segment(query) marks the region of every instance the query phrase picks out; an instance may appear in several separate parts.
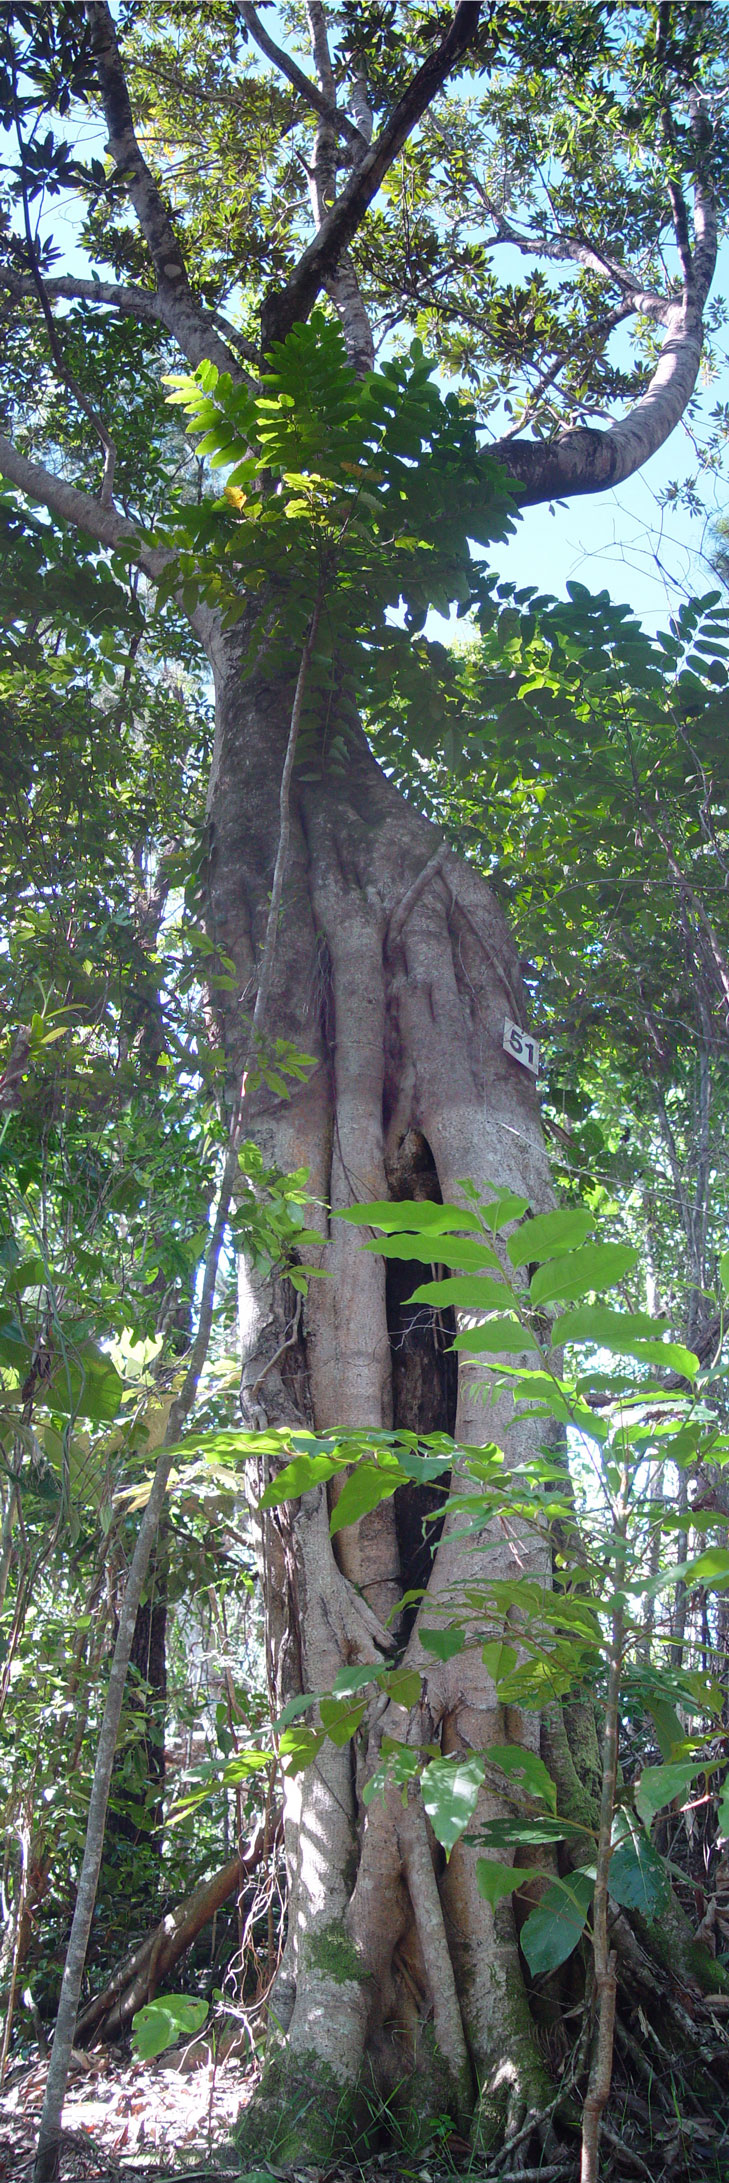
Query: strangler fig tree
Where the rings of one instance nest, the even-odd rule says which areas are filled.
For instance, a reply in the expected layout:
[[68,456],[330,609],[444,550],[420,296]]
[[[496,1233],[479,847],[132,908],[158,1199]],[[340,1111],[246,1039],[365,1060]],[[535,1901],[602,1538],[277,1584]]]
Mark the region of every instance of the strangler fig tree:
[[[0,262],[4,365],[0,471],[14,492],[78,535],[79,551],[135,573],[207,657],[217,696],[205,874],[212,1002],[225,1052],[231,1110],[239,1096],[280,836],[281,780],[303,650],[310,664],[287,813],[288,850],[263,1046],[266,1065],[248,1126],[268,1167],[310,1174],[308,1282],[246,1286],[242,1408],[246,1427],[444,1431],[466,1444],[502,1438],[511,1461],[534,1440],[503,1394],[487,1413],[478,1354],[451,1352],[452,1323],[407,1305],[429,1264],[362,1252],[356,1227],[333,1216],[361,1202],[463,1202],[463,1179],[513,1192],[515,1221],[552,1204],[533,1077],[503,1045],[505,1018],[524,1028],[528,1011],[514,947],[494,896],[374,762],[366,724],[395,716],[427,757],[453,684],[448,653],[424,634],[429,607],[487,608],[483,548],[530,505],[604,489],[633,475],[670,436],[695,393],[726,188],[723,107],[728,24],[722,5],[507,4],[286,0],[274,11],[239,0],[62,1],[4,11],[0,35],[6,207]],[[363,2094],[511,2125],[550,2104],[550,2076],[531,2008],[509,1899],[493,1908],[478,1890],[475,1849],[460,1840],[443,1870],[434,1860],[421,1804],[363,1799],[383,1736],[409,1734],[407,1707],[374,1698],[355,1742],[327,1743],[287,1784],[288,1930],[255,2140],[316,2156],[352,2127]],[[419,1658],[420,1624],[437,1622],[464,1570],[457,1525],[447,1520],[434,1555],[423,1551],[423,1493],[416,1483],[331,1535],[326,1487],[266,1513],[263,1557],[271,1673],[280,1706],[301,1690],[328,1690],[345,1664]],[[539,1720],[500,1703],[480,1649],[430,1663],[418,1734],[445,1758],[512,1741],[537,1752]],[[583,1720],[552,1731],[551,1760],[587,1796],[597,1753]],[[275,1071],[275,1041],[311,1058],[302,1083]],[[56,204],[77,203],[72,255],[64,265]],[[489,1544],[489,1577],[511,1573],[512,1543]]]

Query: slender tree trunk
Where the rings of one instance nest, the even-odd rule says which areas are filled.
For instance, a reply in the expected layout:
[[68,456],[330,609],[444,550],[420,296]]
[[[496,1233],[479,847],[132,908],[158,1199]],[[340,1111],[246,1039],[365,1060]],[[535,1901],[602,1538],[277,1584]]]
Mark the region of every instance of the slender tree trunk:
[[[254,1134],[281,1170],[307,1166],[325,1281],[312,1282],[292,1344],[290,1294],[247,1296],[250,1347],[242,1374],[244,1415],[250,1424],[443,1427],[445,1407],[462,1443],[502,1437],[511,1461],[523,1456],[527,1431],[505,1405],[486,1408],[479,1361],[461,1360],[456,1411],[435,1336],[413,1335],[380,1259],[361,1251],[358,1233],[325,1211],[384,1196],[458,1197],[463,1177],[518,1189],[536,1212],[552,1202],[533,1081],[502,1049],[504,1016],[525,1018],[517,958],[501,914],[484,883],[403,800],[375,764],[355,720],[346,724],[347,768],[308,765],[296,788],[270,1021],[314,1059],[308,1083],[286,1103],[262,1090]],[[467,1556],[447,1521],[430,1568],[421,1616],[394,1631],[403,1660],[426,1671],[423,1705],[411,1719],[398,1707],[372,1716],[355,1749],[325,1744],[314,1767],[287,1784],[288,1939],[274,2000],[264,2099],[279,2158],[316,2156],[350,2128],[366,2081],[420,2115],[445,2108],[465,2121],[479,2092],[484,2122],[492,2104],[509,2126],[549,2100],[549,2087],[527,2005],[510,1905],[492,1913],[476,1890],[476,1851],[461,1843],[442,1872],[420,1805],[361,1801],[385,1733],[439,1744],[444,1751],[481,1749],[507,1735],[538,1744],[538,1722],[504,1718],[475,1643],[443,1667],[421,1649],[418,1624],[448,1617],[455,1587],[513,1571],[511,1545],[478,1541]],[[418,1509],[398,1511],[391,1500],[331,1542],[325,1490],[265,1518],[264,1569],[276,1697],[329,1687],[342,1663],[392,1651],[391,1614],[413,1578],[412,1553],[423,1553]],[[217,946],[235,962],[243,1002],[254,986],[275,853],[276,799],[289,706],[286,690],[241,681],[233,636],[218,656],[218,739],[210,809],[209,917]],[[232,1077],[245,1041],[244,1011],[225,996],[222,1022]],[[484,1792],[481,1815],[499,1808]],[[249,2126],[261,2145],[261,2116]],[[419,1276],[409,1268],[403,1297]]]
[[108,1832],[110,1840],[115,1837],[135,1846],[140,1844],[158,1857],[161,1851],[165,1774],[165,1727],[167,1688],[166,1645],[167,1609],[167,1542],[163,1525],[152,1555],[144,1593],[137,1612],[129,1664],[132,1675],[132,1697],[135,1713],[140,1718],[140,1731],[134,1747],[135,1777],[131,1787],[125,1784],[124,1767],[129,1751],[118,1753],[115,1769],[117,1780],[112,1786]]

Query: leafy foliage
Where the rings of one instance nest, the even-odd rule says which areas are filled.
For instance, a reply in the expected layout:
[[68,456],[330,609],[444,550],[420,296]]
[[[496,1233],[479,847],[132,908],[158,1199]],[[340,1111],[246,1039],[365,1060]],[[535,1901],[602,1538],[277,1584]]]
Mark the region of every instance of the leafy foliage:
[[[729,1459],[729,1438],[702,1396],[666,1386],[673,1371],[688,1390],[699,1374],[698,1358],[662,1337],[667,1326],[640,1312],[585,1305],[573,1314],[558,1314],[563,1297],[581,1298],[637,1270],[635,1249],[586,1240],[586,1213],[570,1209],[535,1218],[504,1192],[482,1199],[466,1184],[463,1207],[414,1202],[361,1204],[340,1217],[386,1231],[380,1247],[420,1238],[421,1254],[447,1236],[466,1252],[479,1231],[501,1241],[501,1250],[487,1248],[501,1275],[466,1273],[420,1285],[413,1300],[437,1305],[439,1289],[459,1314],[455,1343],[500,1359],[483,1367],[496,1389],[507,1382],[520,1410],[569,1427],[574,1473],[582,1444],[585,1479],[580,1551],[576,1554],[575,1503],[568,1473],[551,1449],[509,1468],[499,1447],[463,1448],[400,1434],[342,1435],[300,1450],[265,1490],[263,1506],[319,1486],[346,1466],[350,1473],[331,1515],[332,1532],[374,1507],[411,1477],[417,1450],[431,1477],[451,1473],[443,1488],[448,1514],[463,1517],[465,1534],[518,1525],[521,1539],[558,1540],[552,1572],[465,1582],[444,1630],[422,1630],[423,1649],[446,1661],[463,1646],[479,1646],[499,1704],[534,1711],[588,1684],[602,1697],[614,1638],[611,1625],[616,1595],[636,1606],[632,1619],[621,1614],[619,1669],[625,1691],[632,1677],[646,1717],[653,1718],[670,1696],[712,1726],[723,1709],[721,1686],[704,1673],[668,1671],[661,1659],[646,1658],[641,1604],[684,1576],[720,1589],[729,1584],[729,1553],[719,1544],[682,1569],[662,1564],[673,1527],[670,1509],[654,1488],[668,1464],[721,1464]],[[372,1665],[344,1671],[331,1693],[294,1701],[290,1710],[318,1705],[320,1726],[303,1731],[283,1726],[284,1764],[296,1771],[312,1763],[325,1737],[346,1741],[365,1723],[366,1702],[351,1699],[374,1684],[411,1712],[406,1740],[387,1734],[380,1764],[366,1786],[366,1801],[395,1784],[405,1799],[417,1776],[433,1832],[448,1856],[477,1813],[480,1787],[495,1774],[513,1816],[479,1821],[474,1837],[489,1853],[478,1861],[479,1888],[492,1905],[546,1876],[543,1867],[504,1864],[503,1851],[562,1844],[567,1868],[547,1886],[521,1928],[521,1944],[533,1977],[558,1968],[577,1946],[589,1914],[595,1878],[590,1828],[558,1810],[553,1780],[538,1753],[519,1743],[488,1747],[464,1760],[417,1749],[420,1675]],[[685,1733],[678,1720],[668,1765],[643,1770],[635,1787],[626,1784],[615,1805],[609,1886],[615,1901],[652,1921],[665,1906],[669,1887],[665,1866],[647,1831],[656,1812],[707,1769],[706,1729]],[[557,1371],[551,1346],[564,1329],[575,1361],[571,1374]],[[508,1363],[515,1347],[540,1349],[538,1366]],[[620,1361],[628,1354],[643,1368],[626,1377]],[[488,1633],[506,1620],[513,1643]],[[545,1330],[544,1305],[558,1306],[553,1326]],[[538,1262],[526,1286],[522,1273]]]

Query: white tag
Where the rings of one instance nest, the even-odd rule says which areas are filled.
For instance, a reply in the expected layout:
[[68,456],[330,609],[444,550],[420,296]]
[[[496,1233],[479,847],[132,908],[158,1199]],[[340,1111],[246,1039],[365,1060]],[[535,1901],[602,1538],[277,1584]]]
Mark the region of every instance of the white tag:
[[538,1042],[529,1034],[507,1017],[504,1024],[503,1048],[536,1076],[539,1072],[540,1060],[540,1051]]

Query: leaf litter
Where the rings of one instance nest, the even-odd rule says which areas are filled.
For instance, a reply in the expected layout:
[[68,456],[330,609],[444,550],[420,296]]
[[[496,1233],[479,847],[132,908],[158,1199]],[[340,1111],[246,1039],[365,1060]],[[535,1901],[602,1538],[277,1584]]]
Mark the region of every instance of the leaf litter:
[[[235,2124],[259,2074],[251,2062],[232,2055],[212,2064],[208,2048],[194,2042],[146,2064],[103,2048],[96,2054],[76,2051],[63,2112],[60,2183],[163,2183],[163,2178],[211,2178],[241,2171],[231,2138]],[[0,2100],[0,2183],[30,2183],[48,2064],[39,2060],[9,2073]]]

